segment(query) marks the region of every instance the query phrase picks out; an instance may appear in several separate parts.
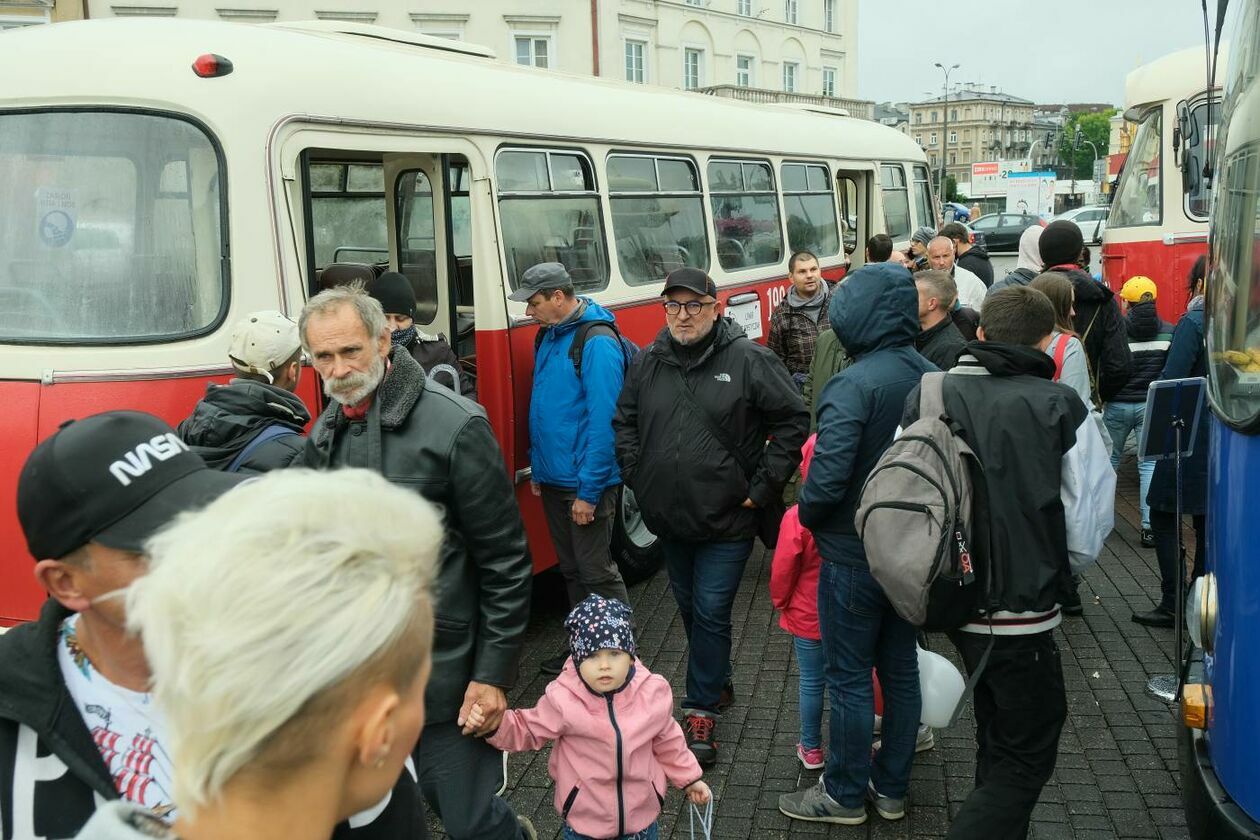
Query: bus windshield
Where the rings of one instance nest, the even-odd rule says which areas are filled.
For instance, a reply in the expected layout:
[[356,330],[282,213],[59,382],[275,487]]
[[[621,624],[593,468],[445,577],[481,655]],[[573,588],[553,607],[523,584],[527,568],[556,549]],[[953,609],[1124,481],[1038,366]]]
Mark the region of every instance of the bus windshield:
[[211,328],[226,308],[226,251],[222,229],[223,207],[219,156],[206,134],[187,120],[147,113],[53,111],[0,113],[0,266],[0,343],[72,342],[82,344],[155,341],[197,334]]
[[1108,223],[1108,228],[1117,228],[1160,224],[1162,220],[1161,175],[1161,135],[1162,121],[1161,108],[1155,106],[1141,120],[1124,166],[1124,170],[1116,190]]

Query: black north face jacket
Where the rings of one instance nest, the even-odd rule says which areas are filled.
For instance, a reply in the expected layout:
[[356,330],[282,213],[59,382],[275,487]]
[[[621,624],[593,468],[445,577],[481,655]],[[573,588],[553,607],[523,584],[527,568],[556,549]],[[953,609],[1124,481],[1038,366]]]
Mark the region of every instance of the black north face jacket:
[[[741,327],[726,318],[719,318],[708,342],[696,347],[693,357],[681,353],[665,327],[628,369],[614,420],[616,454],[624,482],[633,490],[646,524],[659,536],[685,541],[730,541],[753,537],[757,532],[757,512],[740,506],[747,497],[764,508],[780,496],[783,486],[801,460],[801,450],[808,432],[809,415],[799,392],[782,363],[769,349],[748,339]],[[740,460],[719,442],[681,396],[684,386],[740,449]],[[748,477],[739,460],[757,467]]]
[[[72,613],[50,598],[44,605],[38,619],[0,635],[0,840],[62,839],[75,837],[101,804],[119,797],[107,767],[62,678],[56,654],[60,624]],[[352,830],[343,822],[333,835],[334,840],[424,840],[427,830],[421,797],[412,770],[406,769],[392,792],[386,808],[369,824]]]

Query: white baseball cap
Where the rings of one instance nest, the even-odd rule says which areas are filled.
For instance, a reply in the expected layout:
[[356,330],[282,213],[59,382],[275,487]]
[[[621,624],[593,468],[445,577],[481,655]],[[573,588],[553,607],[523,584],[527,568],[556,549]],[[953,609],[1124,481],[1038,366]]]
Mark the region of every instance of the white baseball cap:
[[266,376],[270,382],[270,372],[292,357],[301,348],[297,324],[276,310],[266,310],[253,313],[238,321],[234,328],[228,356],[233,366],[241,372]]

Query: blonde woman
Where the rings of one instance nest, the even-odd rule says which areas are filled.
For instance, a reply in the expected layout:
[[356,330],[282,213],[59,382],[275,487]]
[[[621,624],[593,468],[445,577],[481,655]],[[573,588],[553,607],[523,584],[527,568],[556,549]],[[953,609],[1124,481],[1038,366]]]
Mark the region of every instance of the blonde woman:
[[[174,770],[175,825],[170,827],[146,810],[127,803],[113,803],[100,810],[79,837],[105,840],[162,837],[189,840],[328,840],[338,822],[377,806],[396,783],[424,724],[424,691],[429,675],[433,620],[429,588],[443,531],[433,506],[364,469],[323,473],[287,469],[243,485],[196,513],[185,515],[149,542],[150,572],[132,584],[127,595],[128,626],[142,637],[153,678],[152,696],[165,721]],[[408,528],[380,528],[380,522],[407,522]]]

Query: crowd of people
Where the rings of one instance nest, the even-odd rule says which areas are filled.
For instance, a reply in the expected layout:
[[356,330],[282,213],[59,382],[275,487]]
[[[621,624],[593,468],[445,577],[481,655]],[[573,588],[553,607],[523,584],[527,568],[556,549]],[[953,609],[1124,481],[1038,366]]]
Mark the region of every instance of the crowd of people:
[[[568,645],[540,665],[554,679],[533,709],[508,709],[529,614],[533,569],[511,480],[490,425],[446,340],[414,330],[415,295],[401,274],[319,292],[294,320],[259,311],[237,323],[227,355],[238,376],[210,389],[177,430],[142,412],[112,411],[68,423],[34,449],[18,480],[18,515],[48,599],[38,619],[0,637],[0,802],[7,837],[425,838],[427,807],[454,840],[536,838],[535,828],[503,798],[503,753],[553,746],[549,764],[565,838],[654,838],[668,784],[697,806],[714,804],[702,774],[717,761],[722,712],[738,700],[732,658],[732,608],[757,540],[774,552],[770,595],[799,664],[800,763],[819,783],[779,799],[789,818],[850,825],[905,817],[914,755],[935,743],[921,716],[917,627],[900,614],[873,573],[857,512],[871,471],[927,404],[927,374],[942,371],[936,409],[974,455],[975,524],[961,551],[986,575],[985,595],[947,634],[973,680],[978,752],[976,782],[948,836],[1021,838],[1054,764],[1067,706],[1054,628],[1082,610],[1078,575],[1097,560],[1113,523],[1115,469],[1140,425],[1148,385],[1203,370],[1201,265],[1189,310],[1174,330],[1154,315],[1155,284],[1134,277],[1117,297],[1083,270],[1080,230],[1066,221],[1025,231],[1016,270],[996,282],[988,256],[958,224],[915,231],[906,253],[880,233],[866,243],[865,263],[832,286],[808,251],[791,255],[789,294],[771,313],[764,347],[723,314],[715,282],[696,267],[670,272],[660,293],[665,326],[642,350],[623,337],[612,312],[577,292],[563,264],[543,263],[526,270],[512,295],[539,324],[529,418],[532,492],[540,497],[569,602]],[[685,688],[677,719],[672,687],[639,657],[629,594],[608,547],[621,486],[634,491],[646,525],[657,535],[687,640]],[[1134,621],[1169,627],[1178,563],[1171,477],[1160,466],[1143,472],[1142,544],[1157,550],[1165,599]],[[314,422],[296,392],[306,355],[330,400]],[[1202,540],[1202,463],[1186,466],[1186,507]]]

